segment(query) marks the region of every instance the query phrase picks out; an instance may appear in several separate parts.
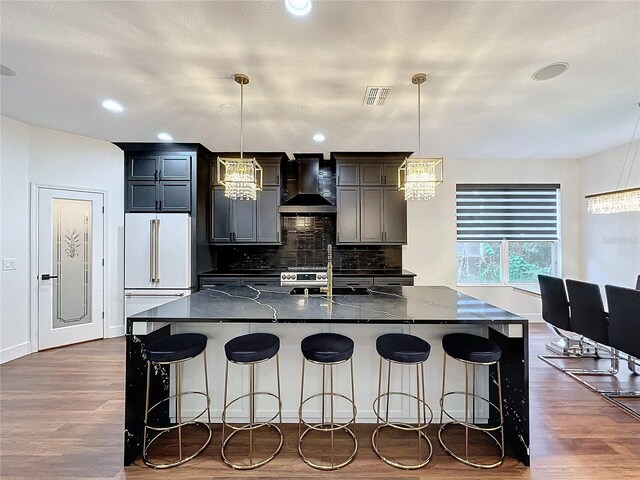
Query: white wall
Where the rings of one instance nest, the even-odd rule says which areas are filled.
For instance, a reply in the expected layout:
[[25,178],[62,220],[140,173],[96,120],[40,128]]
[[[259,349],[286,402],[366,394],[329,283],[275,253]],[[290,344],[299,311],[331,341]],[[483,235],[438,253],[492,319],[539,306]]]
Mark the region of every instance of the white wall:
[[[581,243],[581,279],[601,285],[612,284],[633,288],[640,271],[640,212],[603,215],[587,214],[585,195],[615,190],[622,167],[630,145],[626,145],[606,151],[579,160],[580,185]],[[640,187],[640,150],[629,180],[628,187]],[[621,188],[624,184],[634,153],[640,146],[640,141],[632,143],[627,165],[624,171]]]
[[9,272],[2,271],[0,315],[0,360],[4,362],[29,352],[25,348],[30,340],[29,281],[30,260],[29,201],[30,183],[74,187],[90,190],[105,191],[105,318],[108,336],[124,334],[122,294],[124,286],[123,257],[124,202],[123,155],[119,148],[107,142],[27,125],[0,115],[0,126],[2,145],[0,153],[2,160],[0,218],[1,258],[14,257],[18,259],[18,270]]
[[[445,182],[438,187],[436,198],[426,201],[410,201],[408,205],[408,244],[403,250],[403,267],[417,274],[416,285],[445,285],[456,289],[456,183],[556,183],[561,185],[561,254],[562,276],[576,278],[580,271],[580,244],[579,225],[580,213],[578,164],[577,160],[555,161],[548,160],[516,161],[495,160],[487,161],[461,161],[445,159]],[[483,286],[479,287],[459,287],[461,291],[505,309],[534,320],[540,320],[540,300],[533,296],[516,292],[509,286]]]
[[31,127],[0,115],[0,258],[15,258],[17,262],[17,269],[13,271],[2,271],[0,279],[0,363],[30,353],[29,306],[29,188],[28,180],[29,160],[29,135]]

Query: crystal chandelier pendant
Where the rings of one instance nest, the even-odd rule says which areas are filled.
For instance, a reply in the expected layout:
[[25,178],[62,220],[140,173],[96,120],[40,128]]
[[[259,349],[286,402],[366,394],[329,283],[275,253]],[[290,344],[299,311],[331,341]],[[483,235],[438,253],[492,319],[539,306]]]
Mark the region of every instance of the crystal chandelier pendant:
[[263,170],[255,158],[243,158],[244,141],[243,114],[244,97],[243,93],[245,85],[249,83],[249,77],[243,74],[236,74],[233,80],[241,86],[241,102],[240,123],[241,127],[240,136],[240,158],[226,158],[218,157],[216,163],[218,183],[225,187],[225,196],[233,200],[257,200],[257,191],[262,191],[263,175]]
[[640,187],[591,195],[586,196],[588,213],[595,214],[604,214],[625,213],[629,212],[640,211]]
[[407,158],[399,168],[399,178],[400,190],[405,189],[405,200],[427,200],[435,197],[436,191],[436,186],[442,183],[442,158]]
[[418,86],[418,157],[414,158],[407,157],[398,169],[398,189],[405,191],[405,200],[427,200],[435,197],[436,191],[436,186],[443,182],[443,158],[420,158],[420,124],[420,87],[428,78],[426,74],[422,73],[418,73],[412,77],[412,83]]
[[[233,200],[257,200],[257,191],[262,189],[262,168],[254,158],[223,158],[219,157],[217,162],[218,166],[218,178],[221,178],[220,183],[225,186],[225,196]],[[223,168],[225,173],[220,174]]]

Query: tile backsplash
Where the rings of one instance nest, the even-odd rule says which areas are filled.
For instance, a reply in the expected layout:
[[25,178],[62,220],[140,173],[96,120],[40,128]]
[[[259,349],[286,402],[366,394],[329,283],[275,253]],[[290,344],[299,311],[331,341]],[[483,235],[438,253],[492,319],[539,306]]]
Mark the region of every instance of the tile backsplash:
[[[244,270],[262,270],[269,269],[284,270],[290,267],[325,267],[327,259],[327,244],[335,244],[335,215],[315,215],[311,216],[282,216],[282,233],[283,246],[232,246],[216,247],[217,270],[223,271]],[[402,246],[366,246],[334,246],[334,269],[361,269],[374,270],[402,268]]]

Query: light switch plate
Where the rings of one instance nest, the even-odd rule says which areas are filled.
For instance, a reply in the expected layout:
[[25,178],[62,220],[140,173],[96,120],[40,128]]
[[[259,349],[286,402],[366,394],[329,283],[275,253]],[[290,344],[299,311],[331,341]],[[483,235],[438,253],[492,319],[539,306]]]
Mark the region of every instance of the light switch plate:
[[15,270],[17,269],[17,262],[16,258],[4,258],[3,261],[3,269],[4,271]]

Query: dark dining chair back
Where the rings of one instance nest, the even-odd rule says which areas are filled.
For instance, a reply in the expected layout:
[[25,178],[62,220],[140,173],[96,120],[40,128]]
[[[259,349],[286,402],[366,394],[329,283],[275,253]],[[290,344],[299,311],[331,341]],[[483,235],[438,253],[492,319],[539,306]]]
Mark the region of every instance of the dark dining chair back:
[[538,275],[542,304],[542,316],[545,321],[551,325],[566,331],[571,331],[569,304],[563,279],[545,275]]
[[590,283],[567,279],[566,284],[569,299],[572,331],[600,344],[607,345],[609,341],[608,328],[608,317],[607,313],[604,309],[601,293],[598,285]]
[[636,285],[636,290],[640,290],[640,275],[638,275]]
[[610,346],[636,358],[640,358],[640,290],[637,290],[609,285],[605,286],[609,310],[609,328]]

